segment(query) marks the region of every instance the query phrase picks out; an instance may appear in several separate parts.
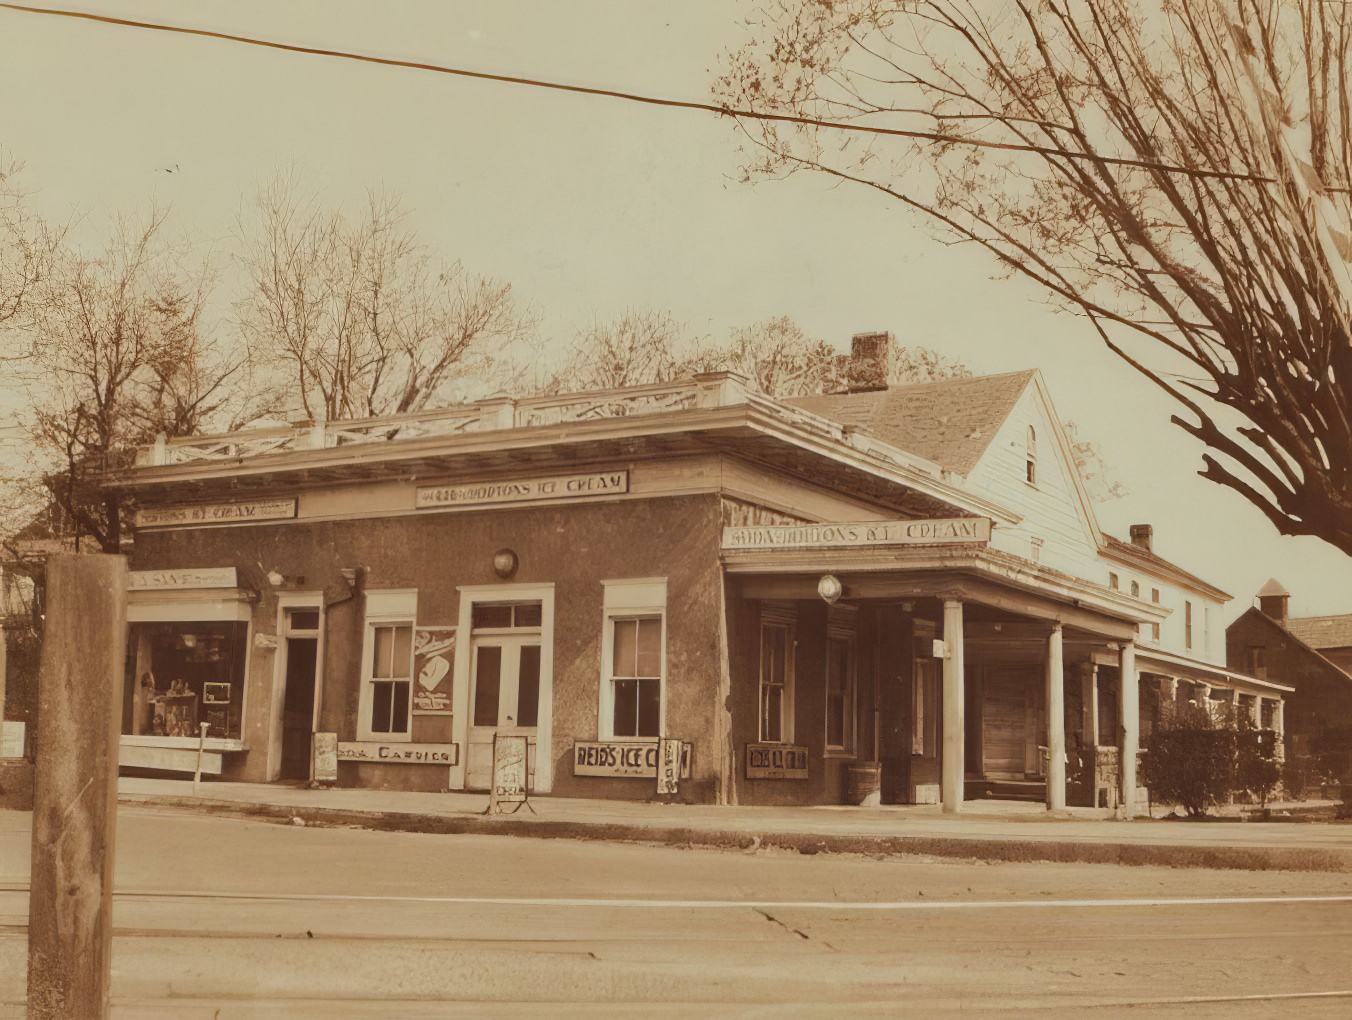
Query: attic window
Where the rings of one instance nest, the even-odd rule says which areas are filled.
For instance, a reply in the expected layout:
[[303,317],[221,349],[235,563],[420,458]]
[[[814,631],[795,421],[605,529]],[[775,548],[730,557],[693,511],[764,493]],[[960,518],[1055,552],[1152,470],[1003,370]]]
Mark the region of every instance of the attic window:
[[1026,445],[1026,483],[1033,485],[1037,485],[1037,457],[1035,428],[1030,425],[1027,430]]
[[1139,597],[1140,593],[1140,583],[1134,580],[1130,584],[1130,594],[1134,597]]
[[1109,572],[1109,587],[1114,590],[1118,590],[1120,586],[1119,578],[1117,574],[1113,572]]

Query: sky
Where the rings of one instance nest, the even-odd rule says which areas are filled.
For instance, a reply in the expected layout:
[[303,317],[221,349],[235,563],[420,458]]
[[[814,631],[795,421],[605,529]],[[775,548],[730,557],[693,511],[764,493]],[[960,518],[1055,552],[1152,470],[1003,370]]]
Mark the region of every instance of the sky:
[[[1233,594],[1229,617],[1245,610],[1260,584],[1274,575],[1291,590],[1293,615],[1352,612],[1352,561],[1319,540],[1283,538],[1239,496],[1196,477],[1202,448],[1168,421],[1174,405],[1101,346],[1084,322],[1051,308],[1029,284],[998,277],[981,251],[939,243],[925,224],[881,196],[807,176],[750,185],[739,183],[738,139],[729,121],[710,115],[0,10],[0,149],[26,165],[21,180],[42,215],[74,222],[74,236],[93,244],[107,234],[111,216],[167,206],[172,232],[223,252],[244,200],[279,172],[294,168],[335,204],[360,202],[369,188],[400,193],[420,236],[474,272],[512,282],[514,295],[535,310],[544,344],[556,351],[580,328],[632,308],[669,311],[693,333],[721,338],[731,329],[781,314],[846,350],[851,333],[884,330],[959,359],[979,373],[1041,368],[1063,420],[1073,421],[1129,495],[1096,506],[1104,530],[1125,538],[1131,523],[1152,523],[1157,552]],[[110,0],[50,6],[520,76],[707,102],[720,54],[741,42],[753,3],[742,0],[571,0],[567,3],[443,0]]]

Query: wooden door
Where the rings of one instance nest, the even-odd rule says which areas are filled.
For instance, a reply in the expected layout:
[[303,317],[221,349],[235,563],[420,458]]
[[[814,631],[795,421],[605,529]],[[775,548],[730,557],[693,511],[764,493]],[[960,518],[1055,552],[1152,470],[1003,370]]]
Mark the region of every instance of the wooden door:
[[495,635],[474,638],[472,646],[470,708],[466,765],[466,785],[468,789],[487,790],[492,782],[493,738],[495,733],[526,735],[528,739],[528,785],[532,790],[535,766],[540,688],[541,642],[538,635],[526,636]]
[[1027,674],[1010,670],[992,669],[986,672],[982,706],[983,772],[986,777],[1001,779],[1023,779],[1026,775],[1028,746],[1030,742],[1029,721],[1032,692]]

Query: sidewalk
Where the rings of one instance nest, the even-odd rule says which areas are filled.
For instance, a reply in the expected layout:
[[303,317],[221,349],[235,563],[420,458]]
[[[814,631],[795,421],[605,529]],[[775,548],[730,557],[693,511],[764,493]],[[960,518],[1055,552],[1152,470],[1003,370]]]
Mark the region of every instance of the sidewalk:
[[119,782],[119,802],[276,820],[428,833],[502,835],[747,848],[755,845],[815,852],[914,854],[1000,861],[1048,861],[1259,870],[1352,871],[1352,824],[1220,821],[1111,820],[1098,811],[1072,809],[1053,818],[1037,804],[1010,802],[968,802],[959,816],[945,815],[938,806],[836,807],[727,807],[539,797],[514,814],[486,816],[487,795],[466,793],[413,793],[349,789],[308,790],[295,786],[204,782],[196,794],[190,781],[123,777]]

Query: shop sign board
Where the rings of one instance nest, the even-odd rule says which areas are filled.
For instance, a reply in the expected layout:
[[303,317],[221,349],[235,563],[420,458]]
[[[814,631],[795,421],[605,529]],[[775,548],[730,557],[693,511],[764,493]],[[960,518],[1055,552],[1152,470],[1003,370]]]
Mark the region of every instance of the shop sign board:
[[627,493],[629,485],[629,472],[625,470],[500,480],[417,488],[415,505],[418,509],[589,497]]
[[0,758],[24,758],[26,722],[22,721],[2,721],[0,725]]
[[746,746],[746,779],[809,779],[808,760],[808,750],[806,746],[751,743]]
[[456,635],[456,628],[416,628],[414,635],[414,674],[416,678],[413,694],[413,714],[418,715],[452,715],[451,706]]
[[363,741],[355,742],[340,741],[337,745],[337,760],[374,763],[405,764],[426,764],[446,766],[458,765],[458,743],[443,744]]
[[493,805],[525,802],[527,798],[529,744],[527,736],[523,735],[498,733],[494,735],[492,792],[490,800]]
[[756,526],[752,527],[727,527],[723,529],[722,546],[725,550],[913,545],[984,544],[990,541],[992,523],[989,518],[967,518]]
[[337,782],[338,742],[336,733],[328,732],[315,732],[313,736],[313,778],[315,782]]
[[216,588],[234,588],[238,586],[236,568],[232,567],[212,568],[132,571],[128,571],[128,587],[131,591]]
[[[579,741],[574,746],[574,776],[659,778],[660,742],[652,740],[635,741]],[[672,740],[662,742],[680,747],[680,778],[690,778],[691,743]]]
[[297,499],[292,498],[274,500],[139,508],[135,516],[136,527],[163,527],[211,524],[227,524],[288,519],[295,518],[297,511]]
[[683,759],[683,742],[676,740],[663,738],[659,742],[657,769],[657,786],[656,791],[658,795],[677,794]]

